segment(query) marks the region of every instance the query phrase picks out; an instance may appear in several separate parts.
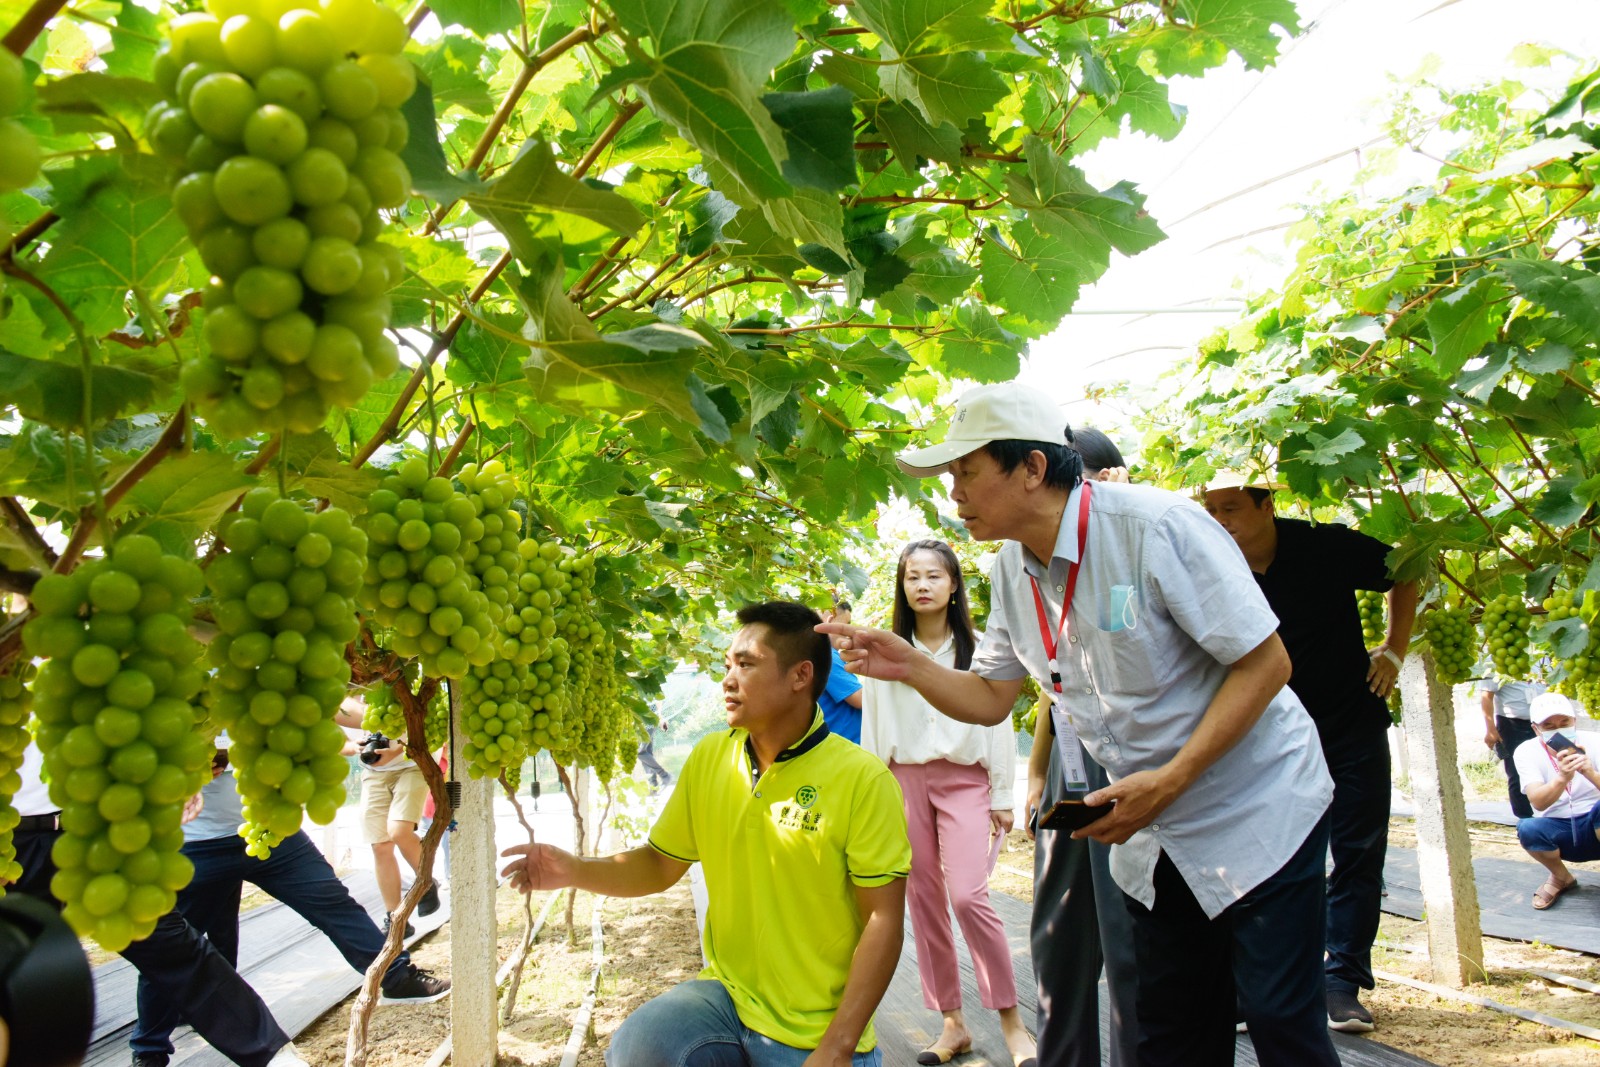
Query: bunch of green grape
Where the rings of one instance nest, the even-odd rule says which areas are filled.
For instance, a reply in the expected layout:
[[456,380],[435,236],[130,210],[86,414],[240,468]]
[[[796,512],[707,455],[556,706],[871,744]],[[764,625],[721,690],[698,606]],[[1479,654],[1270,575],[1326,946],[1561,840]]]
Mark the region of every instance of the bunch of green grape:
[[528,666],[505,659],[498,659],[486,666],[473,668],[458,685],[462,703],[462,725],[466,736],[461,749],[461,757],[469,775],[474,778],[496,777],[510,766],[520,765],[529,753],[528,738],[532,731],[532,713],[526,697],[532,685]]
[[512,601],[512,610],[505,622],[507,634],[518,642],[520,647],[513,659],[530,664],[547,659],[551,643],[558,633],[557,612],[566,604],[571,590],[570,573],[558,567],[564,552],[559,544],[549,541],[541,542],[532,537],[526,537],[518,544],[518,552],[524,562],[518,581],[518,594]]
[[37,736],[52,802],[60,806],[62,834],[52,852],[59,871],[50,884],[72,926],[114,952],[148,935],[192,876],[191,862],[181,854],[183,804],[201,788],[214,751],[210,737],[196,729],[195,698],[203,683],[200,643],[189,633],[193,599],[204,586],[195,562],[167,554],[152,537],[126,534],[114,540],[105,557],[86,562],[69,574],[42,577],[30,595],[37,616],[23,629],[26,651],[46,660],[33,684]]
[[13,835],[21,817],[12,801],[22,785],[18,772],[31,737],[29,725],[33,697],[28,686],[36,672],[31,661],[23,660],[0,673],[0,883],[15,882],[23,873],[17,862]]
[[0,193],[25,187],[37,179],[41,158],[39,147],[32,133],[15,118],[22,111],[28,90],[28,80],[23,60],[4,46],[0,46]]
[[[403,709],[392,687],[386,683],[380,683],[364,693],[365,707],[361,727],[370,733],[379,733],[388,738],[404,743],[408,737],[408,730]],[[448,692],[445,686],[440,685],[430,699],[424,719],[424,743],[429,752],[437,752],[447,744],[449,732]],[[414,664],[407,664],[403,677],[407,686],[414,688],[417,672]]]
[[[1558,691],[1583,701],[1587,708],[1600,712],[1600,692],[1594,688],[1600,681],[1600,631],[1591,625],[1586,625],[1587,641],[1584,647],[1572,656],[1554,658],[1555,665],[1561,669],[1561,678],[1554,687]],[[1567,619],[1581,618],[1581,596],[1571,589],[1555,590],[1543,602],[1548,622],[1559,622]]]
[[1522,681],[1529,679],[1532,663],[1529,651],[1530,631],[1534,618],[1521,597],[1503,594],[1492,599],[1485,605],[1481,618],[1483,633],[1489,649],[1495,675],[1501,679]]
[[1424,618],[1424,635],[1431,648],[1440,679],[1447,684],[1457,684],[1472,678],[1477,661],[1477,632],[1468,609],[1464,606],[1444,607],[1434,607]]
[[530,669],[533,679],[533,692],[526,698],[532,713],[530,754],[539,748],[554,752],[564,750],[568,743],[566,717],[570,696],[566,683],[571,666],[571,660],[565,638],[554,638]]
[[472,665],[485,665],[494,659],[496,629],[489,600],[463,557],[463,547],[484,537],[484,523],[478,518],[476,504],[443,477],[430,477],[426,462],[415,456],[385,478],[368,499],[369,510],[362,521],[367,534],[370,561],[360,606],[375,625],[390,631],[389,648],[404,659],[419,659],[425,676],[463,679]]
[[392,315],[388,292],[404,272],[403,254],[379,240],[384,224],[378,209],[399,207],[409,196],[411,178],[399,155],[409,130],[399,109],[415,90],[416,71],[400,53],[409,35],[399,15],[373,0],[206,0],[206,11],[178,16],[154,65],[155,82],[165,98],[147,116],[146,133],[154,149],[177,168],[172,201],[214,282],[207,294],[204,334],[208,355],[187,365],[182,379],[188,396],[215,431],[232,438],[267,430],[313,431],[322,425],[330,406],[349,407],[399,366],[397,348],[384,334]]
[[250,855],[260,858],[300,829],[306,814],[319,824],[331,823],[343,801],[347,766],[341,754],[346,736],[333,720],[351,677],[344,649],[358,634],[354,597],[362,588],[367,561],[365,533],[355,527],[346,511],[332,507],[314,514],[297,502],[260,487],[246,494],[239,511],[226,515],[217,530],[224,549],[205,572],[219,634],[211,644],[211,714],[228,733],[245,819],[240,829]]
[[1382,644],[1386,637],[1386,598],[1384,593],[1370,590],[1357,590],[1356,597],[1364,645],[1370,650]]

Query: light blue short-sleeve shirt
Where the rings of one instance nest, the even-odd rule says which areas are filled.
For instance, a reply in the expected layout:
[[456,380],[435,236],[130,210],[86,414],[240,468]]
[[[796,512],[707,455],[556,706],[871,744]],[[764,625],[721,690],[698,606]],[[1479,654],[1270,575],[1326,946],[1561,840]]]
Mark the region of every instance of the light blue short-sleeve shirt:
[[[1193,734],[1232,665],[1275,632],[1278,624],[1236,545],[1221,526],[1188,497],[1150,487],[1097,482],[1093,487],[1085,562],[1074,593],[1069,636],[1058,651],[1064,706],[1087,749],[1113,780],[1166,764]],[[1153,873],[1160,852],[1166,852],[1208,916],[1215,917],[1282,867],[1293,856],[1331,803],[1332,787],[1313,722],[1287,686],[1270,703],[1254,727],[1148,827],[1112,850],[1112,873],[1120,888],[1148,907],[1154,904]],[[971,670],[990,679],[1017,679],[1028,673],[1050,691],[1050,668],[1028,577],[1037,577],[1049,623],[1058,624],[1069,564],[1077,560],[1080,485],[1068,500],[1053,557],[1043,563],[1016,542],[1006,542],[991,571],[991,613]]]

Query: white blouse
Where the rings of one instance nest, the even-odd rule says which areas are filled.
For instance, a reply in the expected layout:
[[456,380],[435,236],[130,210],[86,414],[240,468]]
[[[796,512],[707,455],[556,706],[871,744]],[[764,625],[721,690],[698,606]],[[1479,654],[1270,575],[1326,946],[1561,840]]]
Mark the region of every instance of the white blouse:
[[[907,764],[923,764],[942,759],[961,765],[981,764],[988,770],[991,786],[991,810],[1009,810],[1014,807],[1013,788],[1017,751],[1015,733],[1010,718],[992,727],[961,723],[938,712],[909,685],[863,677],[862,747],[884,760]],[[936,651],[931,651],[913,636],[912,645],[944,666],[955,668],[955,651],[953,635]]]

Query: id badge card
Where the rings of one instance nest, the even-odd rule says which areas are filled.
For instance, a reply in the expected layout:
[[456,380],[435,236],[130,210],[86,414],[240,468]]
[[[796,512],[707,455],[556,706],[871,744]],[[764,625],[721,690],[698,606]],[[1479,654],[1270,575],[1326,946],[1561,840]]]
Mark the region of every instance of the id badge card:
[[1064,774],[1066,788],[1070,791],[1084,792],[1089,788],[1087,772],[1077,731],[1070,718],[1059,702],[1052,701],[1051,712],[1058,752]]

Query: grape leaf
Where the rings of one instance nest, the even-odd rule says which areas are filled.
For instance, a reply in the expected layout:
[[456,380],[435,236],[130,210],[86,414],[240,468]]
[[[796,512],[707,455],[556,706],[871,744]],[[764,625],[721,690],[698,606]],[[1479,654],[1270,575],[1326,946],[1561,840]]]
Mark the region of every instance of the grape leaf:
[[522,9],[516,0],[431,0],[429,7],[445,26],[461,25],[481,36],[503,32],[516,26],[522,21]]
[[122,156],[122,166],[91,184],[83,201],[75,204],[51,234],[51,246],[39,268],[40,279],[57,291],[91,334],[104,335],[123,326],[128,319],[127,302],[130,290],[140,291],[153,303],[158,302],[177,278],[188,242],[186,231],[172,210],[165,167],[150,156]]
[[836,85],[822,91],[769,93],[761,98],[769,113],[784,133],[789,158],[782,162],[782,172],[793,184],[833,192],[857,182],[854,142],[854,114],[849,91]]
[[[24,417],[65,429],[82,427],[84,414],[83,369],[74,364],[28,358],[0,349],[0,408],[12,407]],[[139,371],[99,364],[89,368],[93,423],[104,422],[128,410],[142,410],[152,403],[160,393],[163,384],[156,377]]]
[[241,493],[255,484],[255,478],[245,473],[232,457],[222,452],[207,451],[186,453],[166,458],[135,484],[112,510],[114,515],[138,514],[154,520],[176,523],[193,531],[192,540],[215,523]]
[[367,510],[366,500],[378,486],[382,474],[372,467],[353,468],[341,455],[333,438],[325,429],[315,433],[289,435],[286,443],[288,468],[291,473],[287,481],[287,488],[313,499],[325,500],[355,516],[362,514]]
[[760,100],[760,92],[777,64],[789,56],[796,39],[793,23],[776,4],[739,4],[726,0],[684,0],[671,4],[648,0],[617,0],[611,5],[621,25],[630,34],[652,39],[653,55],[635,48],[629,74],[657,116],[672,124],[684,138],[709,158],[721,162],[753,198],[784,197],[793,191],[780,166],[787,155],[783,134]]
[[558,166],[550,145],[543,141],[529,141],[524,144],[511,166],[467,196],[468,204],[506,234],[503,223],[516,219],[535,209],[548,209],[589,219],[617,233],[628,235],[635,233],[646,221],[639,209],[620,195],[573,178]]
[[1224,62],[1230,50],[1239,56],[1248,70],[1262,70],[1277,59],[1280,39],[1273,26],[1281,27],[1288,36],[1299,31],[1298,15],[1292,0],[1175,0],[1166,6],[1172,21],[1149,32],[1141,43],[1151,52],[1156,70],[1163,75],[1198,76]]
[[1455,291],[1429,303],[1424,319],[1433,342],[1433,363],[1439,374],[1447,377],[1455,375],[1466,362],[1497,337],[1503,313],[1497,308],[1504,295],[1499,284],[1492,279],[1485,279],[1475,284]]
[[882,50],[890,63],[879,68],[879,79],[887,95],[916,105],[932,124],[948,123],[961,129],[973,118],[989,111],[1009,90],[1000,73],[985,60],[983,51],[1011,49],[1012,29],[987,16],[993,5],[988,0],[861,0],[855,6],[856,17],[882,39]]

